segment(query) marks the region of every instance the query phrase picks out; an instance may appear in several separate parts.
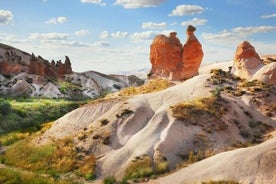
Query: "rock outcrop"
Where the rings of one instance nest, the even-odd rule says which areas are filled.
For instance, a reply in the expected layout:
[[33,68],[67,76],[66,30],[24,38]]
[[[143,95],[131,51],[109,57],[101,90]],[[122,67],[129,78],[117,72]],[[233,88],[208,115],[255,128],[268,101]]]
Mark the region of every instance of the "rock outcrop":
[[31,97],[62,98],[75,98],[79,99],[86,98],[96,98],[109,92],[115,92],[125,87],[142,85],[144,81],[135,76],[119,75],[106,75],[98,72],[90,71],[81,73],[77,73],[72,71],[71,63],[69,57],[65,55],[65,62],[52,60],[51,63],[40,56],[36,56],[4,44],[0,44],[0,95],[16,97],[18,96]]
[[262,61],[260,57],[256,52],[254,47],[247,41],[243,41],[242,43],[238,45],[234,58],[234,74],[242,78],[243,78],[247,79],[252,77],[261,67],[263,67]]
[[242,43],[238,45],[236,52],[234,57],[233,72],[235,75],[248,80],[258,80],[263,82],[267,84],[276,84],[276,63],[274,62],[269,63],[265,65],[263,64],[262,60],[258,54],[255,50],[255,48],[247,41],[243,41]]
[[200,65],[202,61],[203,55],[202,47],[200,43],[194,34],[195,28],[192,26],[188,26],[187,33],[187,40],[183,48],[180,40],[176,36],[176,32],[172,32],[169,37],[162,35],[157,35],[154,39],[150,47],[150,61],[152,65],[151,71],[148,75],[148,78],[164,77],[168,78],[172,80],[185,80],[190,78],[198,74],[198,70]]
[[152,65],[152,67],[150,73],[148,74],[148,78],[164,77],[168,78],[174,74],[175,73],[181,68],[181,51],[180,47],[174,44],[173,40],[164,35],[157,35],[154,39],[150,47],[150,61]]
[[71,63],[69,57],[67,56],[65,56],[65,63],[62,63],[61,60],[60,60],[56,62],[53,59],[51,63],[48,62],[50,61],[44,60],[41,56],[35,57],[33,53],[32,56],[30,60],[30,63],[28,73],[43,76],[48,76],[56,78],[61,78],[66,74],[70,74],[73,72],[71,67]]
[[60,78],[64,77],[64,75],[73,73],[70,60],[68,56],[65,56],[65,61],[63,64],[60,59],[58,62],[52,61],[51,63],[47,60],[44,59],[40,56],[37,57],[33,54],[31,55],[10,46],[2,44],[0,44],[0,74],[2,74],[6,76],[13,76],[18,74],[24,72],[37,75],[50,77],[55,78]]
[[184,79],[188,79],[196,75],[198,75],[198,70],[202,61],[204,55],[201,44],[200,43],[194,34],[195,28],[191,26],[189,26],[187,30],[187,40],[185,44],[184,44],[182,56],[182,68],[181,73],[179,78]]

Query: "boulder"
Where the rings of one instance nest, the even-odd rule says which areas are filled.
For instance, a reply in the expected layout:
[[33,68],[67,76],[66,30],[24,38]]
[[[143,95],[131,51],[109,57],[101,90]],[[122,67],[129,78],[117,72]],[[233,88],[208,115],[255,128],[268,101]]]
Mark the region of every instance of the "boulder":
[[17,80],[15,84],[10,88],[9,94],[11,94],[13,96],[26,96],[32,93],[32,88],[30,84],[24,80]]
[[234,60],[233,71],[235,75],[245,79],[250,79],[258,70],[264,66],[260,57],[256,52],[254,47],[247,41],[243,41],[242,43],[238,45],[234,58]]
[[252,79],[254,80],[258,80],[264,83],[269,84],[274,84],[275,86],[276,82],[276,63],[271,63],[269,64],[268,64],[264,66],[253,75]]
[[264,83],[269,84],[276,84],[276,63],[274,62],[266,62],[266,65],[265,65],[253,46],[247,41],[243,41],[242,43],[238,45],[234,58],[233,71],[234,75],[235,75],[248,80],[258,80]]

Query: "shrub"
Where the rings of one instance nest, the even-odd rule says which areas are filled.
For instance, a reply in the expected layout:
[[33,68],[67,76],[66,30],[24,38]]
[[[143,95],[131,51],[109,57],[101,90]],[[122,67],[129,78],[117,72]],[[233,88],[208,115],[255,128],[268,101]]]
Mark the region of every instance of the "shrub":
[[142,156],[144,157],[140,157],[132,161],[132,162],[128,167],[126,170],[125,174],[125,178],[128,179],[137,179],[142,178],[149,177],[154,174],[154,170],[153,167],[152,162],[149,156]]
[[101,121],[100,119],[101,126],[104,126],[108,124],[109,122],[109,120],[107,119],[102,119]]
[[197,118],[199,115],[203,115],[205,113],[219,117],[223,114],[224,114],[225,110],[224,108],[221,108],[223,104],[223,100],[214,97],[211,97],[207,98],[202,98],[187,102],[181,103],[175,105],[170,107],[172,111],[173,115],[176,119],[182,120],[189,119]]
[[114,176],[109,176],[105,178],[104,179],[103,183],[106,184],[116,184],[117,182]]
[[11,109],[11,106],[9,102],[8,101],[1,98],[0,99],[0,113],[3,115],[8,115],[6,114],[10,113]]

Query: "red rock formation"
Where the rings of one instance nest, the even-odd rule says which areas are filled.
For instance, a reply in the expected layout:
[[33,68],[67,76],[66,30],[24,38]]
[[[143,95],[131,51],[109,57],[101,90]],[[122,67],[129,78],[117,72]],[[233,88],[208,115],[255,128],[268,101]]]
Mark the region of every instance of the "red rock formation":
[[66,59],[64,64],[60,61],[59,61],[56,63],[53,61],[50,63],[42,58],[40,57],[36,58],[33,54],[30,61],[29,69],[28,73],[32,74],[36,74],[36,75],[52,77],[57,78],[61,78],[66,74],[70,74],[73,72],[71,67],[71,63],[69,57],[67,56],[65,56]]
[[176,78],[184,79],[188,79],[196,75],[198,75],[198,70],[202,61],[204,55],[201,44],[200,43],[194,34],[194,32],[196,29],[192,26],[188,26],[187,31],[187,40],[185,44],[184,44],[182,56],[182,69],[180,72],[180,76]]
[[0,74],[7,75],[13,75],[17,74],[21,72],[21,66],[19,64],[15,63],[4,62],[0,62]]
[[[65,62],[63,63],[59,60],[56,64],[55,61],[50,62],[44,59],[40,56],[36,57],[34,54],[30,55],[24,52],[9,46],[2,44],[0,44],[0,48],[5,50],[4,51],[4,52],[1,50],[0,57],[0,74],[13,76],[22,72],[24,72],[41,76],[44,76],[56,78],[63,78],[65,74],[69,74],[73,73],[70,60],[68,56],[65,56]],[[21,55],[24,55],[24,62],[22,59]],[[29,61],[26,61],[26,58],[29,58]]]
[[272,62],[265,65],[263,63],[260,57],[253,46],[247,41],[245,41],[238,45],[234,58],[233,71],[235,75],[248,80],[258,80],[263,82],[267,84],[276,84],[276,63]]
[[261,67],[263,67],[262,61],[258,54],[256,52],[254,47],[247,41],[243,41],[242,43],[238,45],[234,58],[234,66],[233,64],[234,74],[237,76],[247,79],[251,78]]
[[150,61],[152,65],[151,71],[148,75],[149,78],[162,77],[169,77],[172,73],[176,72],[176,71],[181,63],[181,51],[180,47],[171,42],[169,38],[164,35],[157,35],[154,39],[150,47]]
[[[173,80],[183,80],[188,79],[198,74],[198,70],[202,60],[203,56],[202,46],[201,45],[193,33],[195,31],[195,28],[189,25],[187,32],[188,38],[186,43],[183,48],[183,54],[182,51],[182,45],[177,37],[175,32],[170,33],[170,37],[169,38],[164,35],[159,35],[155,37],[150,47],[150,59],[152,66],[151,71],[148,78],[162,77],[166,77]],[[191,27],[194,28],[193,30],[190,30]]]

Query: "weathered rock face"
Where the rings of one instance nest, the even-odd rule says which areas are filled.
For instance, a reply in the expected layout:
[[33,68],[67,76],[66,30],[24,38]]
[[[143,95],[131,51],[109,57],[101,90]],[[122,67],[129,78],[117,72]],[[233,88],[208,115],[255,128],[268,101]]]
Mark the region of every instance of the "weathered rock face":
[[198,70],[200,65],[202,61],[203,55],[202,47],[201,45],[193,33],[193,32],[189,33],[187,41],[182,49],[182,45],[177,37],[175,32],[170,34],[170,37],[166,37],[165,35],[157,35],[154,39],[150,47],[150,59],[152,66],[151,70],[147,78],[166,77],[172,80],[183,80],[188,79],[198,74]]
[[32,74],[57,78],[62,78],[66,74],[70,74],[73,72],[71,67],[71,63],[69,57],[65,55],[65,62],[63,63],[60,61],[55,62],[55,61],[50,62],[46,60],[39,56],[37,57],[33,54],[31,55],[7,45],[1,44],[0,45],[0,74],[2,74],[8,76],[13,76],[18,74],[22,72],[26,72],[27,73]]
[[66,74],[70,74],[73,72],[71,67],[71,63],[69,57],[67,56],[65,56],[65,63],[63,64],[60,60],[55,63],[55,61],[52,61],[51,64],[47,61],[40,57],[38,57],[38,58],[33,55],[31,56],[30,63],[28,73],[43,76],[50,76],[56,78],[61,78]]
[[268,64],[264,66],[254,74],[252,78],[253,80],[255,79],[263,82],[267,84],[274,84],[275,86],[276,82],[276,63],[271,63],[269,64]]
[[234,58],[234,74],[242,78],[248,79],[252,77],[263,65],[260,57],[256,52],[254,47],[247,41],[244,41],[237,47],[236,52]]
[[235,75],[245,79],[252,80],[258,80],[263,82],[267,84],[276,84],[276,63],[274,62],[264,65],[260,57],[253,46],[247,41],[245,41],[238,45],[234,58],[233,71]]
[[151,71],[148,75],[149,78],[164,77],[168,77],[174,73],[178,70],[181,64],[181,49],[176,45],[172,42],[170,40],[167,36],[163,35],[157,35],[154,39],[150,47],[150,61],[152,65]]
[[193,33],[190,35],[188,35],[187,42],[184,44],[182,56],[182,70],[181,70],[179,78],[182,79],[188,79],[194,76],[198,75],[198,70],[202,61],[204,55],[201,44],[200,43],[194,34]]

